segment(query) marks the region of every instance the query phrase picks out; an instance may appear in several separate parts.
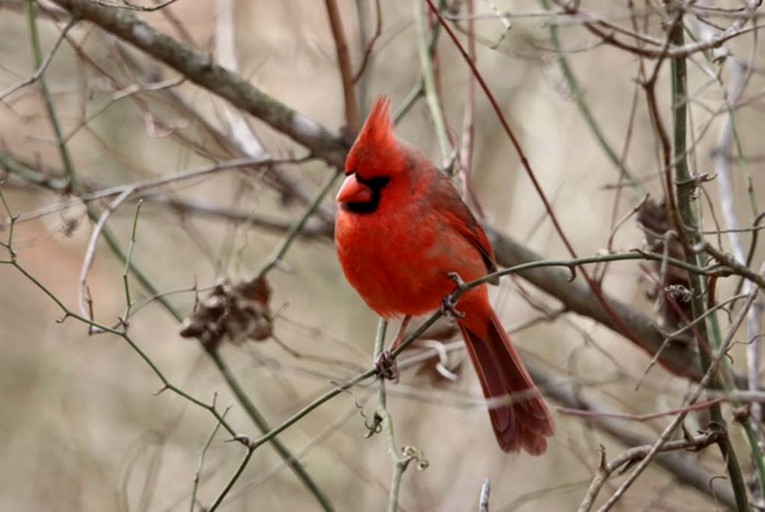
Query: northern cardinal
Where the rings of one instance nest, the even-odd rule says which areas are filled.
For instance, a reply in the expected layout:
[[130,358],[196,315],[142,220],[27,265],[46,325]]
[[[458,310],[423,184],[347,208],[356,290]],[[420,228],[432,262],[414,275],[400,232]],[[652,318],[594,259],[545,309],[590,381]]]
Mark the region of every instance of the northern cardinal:
[[[344,181],[337,196],[339,211],[337,215],[335,237],[340,262],[347,279],[372,310],[386,319],[422,315],[437,310],[457,287],[455,274],[468,283],[496,270],[492,248],[485,233],[446,175],[438,170],[417,148],[397,139],[393,131],[389,100],[381,96],[376,102],[346,160]],[[554,435],[554,424],[546,405],[490,304],[486,284],[472,289],[461,296],[452,315],[460,328],[486,398],[500,403],[488,410],[500,448],[507,452],[518,452],[522,449],[534,455],[542,454],[547,448],[546,437]]]

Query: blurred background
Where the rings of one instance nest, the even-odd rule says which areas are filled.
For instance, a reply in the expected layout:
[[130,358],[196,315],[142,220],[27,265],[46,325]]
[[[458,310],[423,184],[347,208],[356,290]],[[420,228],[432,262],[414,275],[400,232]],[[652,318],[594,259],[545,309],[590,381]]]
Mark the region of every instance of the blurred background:
[[[207,510],[234,477],[246,453],[208,410],[166,388],[147,360],[178,390],[217,409],[237,434],[256,439],[261,433],[232,392],[219,368],[195,339],[182,339],[172,309],[185,319],[218,282],[251,278],[263,268],[336,170],[300,144],[87,20],[68,26],[70,16],[52,2],[0,1],[0,190],[3,200],[0,258],[0,510]],[[407,1],[179,0],[155,11],[99,7],[143,19],[181,44],[210,57],[267,95],[348,142],[352,137],[328,6],[337,6],[354,73],[363,70],[353,87],[363,119],[376,95],[388,95],[400,117],[396,132],[455,174],[455,182],[487,224],[549,260],[570,257],[488,100],[472,80],[466,63],[424,3]],[[546,1],[444,1],[442,11],[464,45],[473,41],[477,65],[514,131],[569,240],[581,257],[644,247],[645,234],[635,218],[639,205],[664,199],[661,144],[641,83],[653,75],[658,59],[611,45],[584,26],[589,20],[611,35],[614,27],[644,35],[644,40],[623,36],[631,46],[662,49],[668,16],[661,2],[585,1],[572,13]],[[614,458],[627,446],[595,423],[557,408],[576,406],[550,400],[558,429],[545,456],[507,455],[497,447],[477,380],[454,332],[421,342],[403,358],[401,382],[386,385],[396,444],[417,448],[429,467],[408,466],[399,489],[400,510],[477,510],[483,479],[491,479],[491,510],[573,510],[579,506],[600,463],[600,445]],[[342,278],[331,235],[335,182],[277,266],[268,272],[273,337],[223,344],[217,352],[271,427],[280,424],[316,398],[371,367],[377,319]],[[727,227],[750,228],[762,209],[762,60],[755,31],[739,27],[745,1],[698,3],[684,18],[689,44],[707,41],[730,27],[742,32],[719,48],[689,56],[689,152],[692,172],[709,175],[695,201],[709,242],[730,252]],[[579,397],[625,417],[616,422],[622,430],[653,441],[672,417],[636,418],[681,407],[694,383],[651,364],[651,354],[521,279],[508,277],[491,290],[493,303],[530,365]],[[385,510],[388,506],[393,465],[385,432],[368,435],[379,402],[375,382],[368,379],[318,407],[278,436],[337,510]],[[220,506],[224,510],[321,510],[321,504],[270,445],[256,449]],[[616,507],[620,510],[718,510],[728,506],[654,463]],[[648,261],[622,261],[591,269],[609,296],[662,323],[652,296],[656,273]],[[655,78],[656,105],[666,130],[672,131],[669,62],[662,63]],[[682,460],[711,477],[726,474],[719,451],[709,447]],[[748,331],[741,329],[729,360],[734,372],[746,373]],[[733,425],[730,435],[747,476],[752,462],[742,430]],[[203,171],[214,164],[246,156],[271,159],[268,164]],[[87,324],[64,311],[128,333],[126,337],[90,332]],[[732,276],[716,283],[718,304],[739,292]],[[763,254],[746,230],[740,234],[757,271]],[[731,187],[722,186],[716,156],[732,164]],[[741,302],[718,315],[723,335]],[[694,435],[707,424],[703,413],[685,420]],[[623,477],[614,477],[597,500],[611,495]],[[143,275],[127,273],[117,247]],[[118,199],[128,184],[142,184],[137,192]],[[448,351],[440,368],[433,347]],[[733,119],[733,143],[723,138]],[[94,227],[107,211],[103,230]]]

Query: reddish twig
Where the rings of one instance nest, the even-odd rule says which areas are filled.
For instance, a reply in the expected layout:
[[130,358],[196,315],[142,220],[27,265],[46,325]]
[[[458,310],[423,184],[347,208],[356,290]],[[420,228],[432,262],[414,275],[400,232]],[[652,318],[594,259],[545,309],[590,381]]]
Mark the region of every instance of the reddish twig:
[[[475,124],[475,79],[471,75],[468,79],[462,131],[462,143],[460,149],[460,168],[463,178],[464,193],[480,218],[485,217],[472,185],[472,161],[474,146]],[[468,19],[467,24],[467,35],[468,39],[467,50],[471,61],[476,62],[475,23],[473,18],[474,10],[474,0],[467,0]]]
[[326,9],[329,19],[333,37],[335,42],[337,56],[343,89],[345,109],[345,129],[348,134],[355,135],[360,130],[361,124],[361,117],[355,92],[355,78],[352,69],[347,41],[337,0],[325,0]]
[[374,48],[374,47],[382,32],[382,21],[381,4],[380,0],[375,0],[375,14],[376,20],[375,31],[370,40],[367,42],[361,62],[357,71],[353,78],[353,85],[358,82],[365,71]]

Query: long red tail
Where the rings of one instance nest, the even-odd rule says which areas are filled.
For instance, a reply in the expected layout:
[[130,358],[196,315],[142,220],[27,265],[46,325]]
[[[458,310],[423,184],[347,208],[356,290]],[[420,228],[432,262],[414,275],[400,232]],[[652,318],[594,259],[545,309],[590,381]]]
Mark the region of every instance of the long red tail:
[[501,403],[495,405],[489,404],[489,412],[493,428],[500,447],[507,452],[518,452],[522,449],[533,455],[540,455],[548,449],[546,437],[554,435],[554,423],[545,402],[524,365],[519,354],[490,306],[486,304],[485,310],[480,312],[465,311],[466,316],[458,321],[470,356],[480,380],[485,397]]

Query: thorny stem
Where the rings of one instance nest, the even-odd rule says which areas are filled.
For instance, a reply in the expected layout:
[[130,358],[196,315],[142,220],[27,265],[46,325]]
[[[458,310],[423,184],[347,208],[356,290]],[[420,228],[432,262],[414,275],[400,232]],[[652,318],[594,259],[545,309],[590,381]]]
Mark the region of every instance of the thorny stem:
[[[210,435],[204,445],[200,453],[198,465],[194,480],[190,502],[190,512],[195,512],[196,508],[198,491],[202,476],[206,455],[221,426],[221,422],[217,422]],[[230,406],[225,409],[221,415],[221,417],[225,417],[230,410]]]
[[[621,468],[627,468],[632,464],[642,460],[651,452],[652,445],[635,446],[623,452],[610,462],[606,463],[606,454],[605,449],[601,444],[600,461],[596,474],[593,478],[584,499],[579,507],[577,512],[589,512],[593,506],[598,494],[611,476]],[[688,450],[700,450],[717,441],[724,435],[719,429],[702,433],[698,436],[666,442],[658,451],[663,453],[671,451]]]
[[[629,476],[619,487],[604,505],[599,508],[599,512],[607,512],[616,504],[640,475],[654,459],[656,455],[669,440],[670,436],[679,428],[690,410],[686,408],[674,418],[652,445],[642,460],[638,463]],[[727,357],[727,353],[737,330],[757,295],[752,293],[743,309],[732,323],[731,328],[726,338],[720,346],[716,355],[710,359],[710,364],[701,380],[691,396],[685,403],[689,406],[695,404],[715,378],[717,372],[723,359]],[[739,511],[749,511],[748,500],[740,501],[741,497],[733,484],[733,491]],[[709,427],[721,430],[722,434],[718,444],[728,437],[728,433],[723,424],[713,425]],[[711,402],[710,408],[719,407],[719,402]]]
[[176,394],[195,405],[210,412],[215,418],[234,438],[238,437],[237,433],[217,410],[214,404],[210,405],[187,393],[173,384],[169,380],[150,358],[135,342],[127,333],[98,323],[69,310],[56,295],[47,288],[14,259],[5,263],[11,265],[55,303],[63,313],[62,321],[68,318],[72,318],[97,329],[120,337],[127,342],[136,354],[144,361],[163,384],[157,394],[167,390]]
[[[671,59],[672,77],[672,105],[674,132],[673,151],[678,210],[683,225],[677,228],[684,229],[688,244],[685,248],[685,258],[688,265],[697,266],[699,258],[696,252],[690,249],[702,241],[694,208],[694,197],[696,186],[689,169],[686,149],[688,106],[686,58],[683,56]],[[727,435],[721,438],[717,443],[726,464],[739,511],[746,511],[750,509],[745,482],[734,450]],[[701,368],[706,374],[710,371],[713,358],[708,340],[706,322],[699,322],[696,326],[698,351]],[[690,285],[692,293],[691,304],[693,317],[698,318],[704,314],[705,304],[703,293],[704,281],[699,274],[689,274]],[[680,18],[671,26],[670,42],[680,48],[684,43],[684,27],[682,21],[682,10],[672,14]],[[709,407],[711,423],[724,430],[726,423],[718,403]],[[716,374],[710,377],[711,388],[722,389],[721,378]]]
[[[743,157],[744,153],[741,137],[736,123],[736,108],[751,78],[756,49],[752,48],[749,64],[729,55],[725,61],[725,68],[728,72],[728,82],[727,87],[722,80],[722,76],[717,77],[724,94],[726,114],[714,153],[714,160],[721,204],[721,211],[726,227],[730,229],[728,233],[729,244],[733,253],[733,260],[748,267],[751,263],[747,258],[742,238],[737,231],[739,225],[737,211],[737,199],[734,194],[733,175],[730,162],[735,158],[747,183],[751,186],[751,172]],[[761,359],[761,340],[759,336],[763,307],[762,301],[758,299],[750,310],[747,320],[747,368],[748,386],[750,390],[756,390],[759,386]],[[759,478],[758,487],[751,492],[755,500],[761,501],[765,487],[765,462],[761,448],[762,435],[760,424],[762,413],[762,404],[752,402],[748,420],[741,422],[750,446],[752,457]],[[755,284],[750,280],[741,279],[735,290],[741,290],[745,293],[751,293]],[[750,206],[755,218],[758,210],[752,187],[748,186]],[[706,25],[698,24],[702,37],[712,37],[712,32]],[[715,329],[715,335],[719,337],[719,323],[713,318],[712,328]],[[756,2],[749,0],[747,9],[756,9]],[[723,55],[728,48],[721,48]],[[756,231],[751,238],[756,239]],[[741,404],[734,404],[735,408]]]

